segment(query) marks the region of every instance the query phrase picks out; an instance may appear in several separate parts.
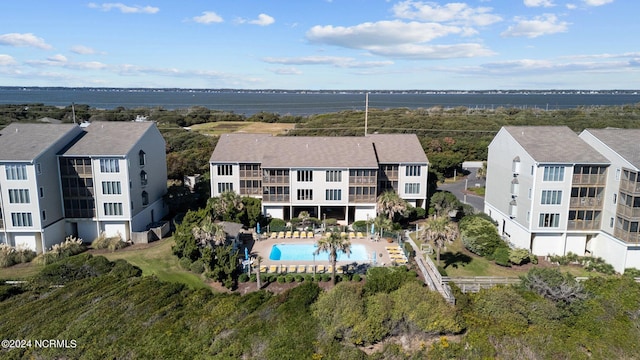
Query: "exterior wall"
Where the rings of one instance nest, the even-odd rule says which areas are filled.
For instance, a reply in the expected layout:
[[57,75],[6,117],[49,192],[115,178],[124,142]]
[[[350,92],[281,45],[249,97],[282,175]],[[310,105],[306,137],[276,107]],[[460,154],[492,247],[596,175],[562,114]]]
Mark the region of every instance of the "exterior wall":
[[[348,169],[292,169],[290,171],[290,193],[291,205],[296,206],[347,206],[349,195],[349,173]],[[336,170],[341,171],[341,181],[337,182],[326,182],[326,172],[329,170]],[[298,190],[304,190],[310,188],[313,192],[313,200],[298,200]],[[341,190],[341,200],[326,200],[326,190]],[[298,171],[312,171],[313,181],[309,182],[305,181],[298,181]]]
[[585,255],[586,244],[587,240],[587,235],[583,234],[568,234],[566,237],[565,254],[571,252],[578,255],[583,256]]
[[359,205],[355,207],[355,219],[352,220],[354,221],[360,221],[364,220],[373,219],[376,217],[376,208],[375,204],[373,205]]
[[119,236],[125,240],[129,239],[130,229],[128,225],[128,222],[115,221],[111,222],[112,221],[106,222],[100,222],[100,227],[101,233],[104,233],[106,237],[110,237]]
[[15,247],[20,247],[32,250],[38,253],[42,253],[43,251],[42,244],[40,240],[40,233],[28,232],[23,232],[21,233],[14,233],[8,234],[10,238],[9,244]]
[[522,248],[531,250],[531,234],[528,228],[525,227],[510,218],[510,216],[501,212],[497,208],[490,204],[485,203],[485,212],[498,223],[497,227],[500,234],[509,241],[511,247]]
[[536,234],[533,236],[531,248],[532,253],[536,255],[564,255],[565,243],[565,235],[557,233],[553,234]]
[[[40,231],[42,227],[38,197],[38,190],[36,180],[36,175],[35,166],[29,163],[19,162],[10,164],[22,164],[26,165],[27,178],[24,180],[7,180],[6,173],[6,165],[11,163],[0,164],[0,191],[2,191],[1,197],[3,201],[2,207],[4,214],[4,224],[7,232],[29,232]],[[15,189],[26,189],[29,193],[30,203],[10,203],[9,191]],[[14,226],[12,220],[12,213],[31,213],[32,221],[32,226]]]
[[[98,226],[97,222],[89,220],[81,220],[76,222],[78,238],[80,238],[86,243],[92,243],[99,235]],[[67,232],[69,233],[73,232],[68,229],[67,228]]]
[[[425,164],[399,164],[398,171],[398,193],[401,198],[407,200],[415,207],[417,203],[421,203],[421,207],[426,209],[427,187],[428,165]],[[405,185],[409,183],[415,183],[419,184],[419,192],[416,194],[410,194],[406,192]],[[419,165],[420,167],[420,176],[407,176],[407,166],[414,166]]]
[[[238,163],[228,164],[230,163],[210,163],[211,193],[211,197],[217,197],[222,193],[218,191],[218,183],[232,183],[233,191],[239,193],[240,186],[239,165]],[[232,165],[232,170],[231,175],[218,175],[218,165]]]
[[[604,233],[600,233],[591,239],[587,245],[588,251],[589,249],[594,256],[600,257],[613,266],[616,271],[622,273],[625,268],[633,266],[627,266],[628,248],[626,244],[612,236]],[[640,252],[638,249],[634,249],[632,254],[628,254],[634,263],[638,263]]]
[[265,206],[263,203],[263,213],[265,216],[269,216],[273,218],[283,219],[284,215],[283,206]]
[[[129,178],[128,170],[128,162],[126,158],[106,157],[101,158],[92,158],[92,169],[96,191],[95,190],[96,212],[97,221],[114,221],[118,220],[123,221],[131,218],[131,197],[130,193],[132,184],[129,182],[134,180]],[[100,159],[117,159],[119,164],[119,172],[101,172],[100,163]],[[102,190],[102,182],[107,181],[119,181],[121,184],[121,194],[104,194]],[[105,215],[105,203],[122,203],[122,215]]]
[[67,234],[65,230],[65,222],[61,219],[55,223],[50,225],[44,229],[42,235],[43,239],[43,244],[45,251],[49,250],[53,245],[63,242],[66,238]]
[[[560,231],[565,232],[567,228],[569,206],[571,193],[573,170],[573,164],[541,164],[535,169],[534,182],[534,186],[532,190],[530,227],[533,232],[556,232]],[[564,179],[561,181],[544,181],[544,166],[558,166],[564,168]],[[542,191],[555,191],[553,190],[562,191],[562,195],[561,204],[557,205],[544,205],[541,203]],[[540,227],[539,222],[540,214],[559,214],[559,221],[557,227]]]
[[145,231],[148,225],[161,219],[168,213],[168,207],[164,205],[164,200],[161,198],[156,201],[157,202],[152,203],[145,207],[139,212],[131,218],[131,231],[136,232]]

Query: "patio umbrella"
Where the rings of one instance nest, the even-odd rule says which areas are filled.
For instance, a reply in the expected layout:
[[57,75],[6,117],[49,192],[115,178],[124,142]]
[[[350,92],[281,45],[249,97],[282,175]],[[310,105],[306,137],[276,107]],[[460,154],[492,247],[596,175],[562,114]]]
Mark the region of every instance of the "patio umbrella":
[[377,252],[373,251],[373,262],[375,265],[377,260],[376,256],[376,253]]
[[260,223],[257,223],[257,230],[256,230],[259,235],[261,232],[261,230]]
[[248,249],[249,248],[245,247],[245,259],[248,260],[249,260]]

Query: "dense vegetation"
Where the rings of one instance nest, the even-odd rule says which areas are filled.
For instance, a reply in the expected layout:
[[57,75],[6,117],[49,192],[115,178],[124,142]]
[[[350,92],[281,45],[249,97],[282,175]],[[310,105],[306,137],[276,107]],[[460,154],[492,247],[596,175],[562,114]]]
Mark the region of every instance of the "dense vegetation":
[[123,261],[110,262],[103,257],[81,254],[47,265],[29,284],[21,286],[0,285],[0,332],[6,339],[44,339],[75,340],[74,348],[25,348],[0,351],[2,359],[37,358],[152,358],[191,359],[205,358],[316,359],[479,359],[483,358],[554,359],[593,359],[634,358],[640,349],[640,285],[627,277],[599,277],[578,284],[573,277],[551,269],[536,269],[527,274],[519,286],[494,288],[469,295],[457,294],[458,303],[455,307],[446,303],[438,293],[432,292],[417,281],[414,273],[403,268],[374,268],[369,271],[366,282],[343,282],[324,292],[315,281],[305,282],[279,295],[258,291],[245,295],[214,293],[206,289],[194,290],[179,284],[162,282],[151,276],[142,277],[139,269]]

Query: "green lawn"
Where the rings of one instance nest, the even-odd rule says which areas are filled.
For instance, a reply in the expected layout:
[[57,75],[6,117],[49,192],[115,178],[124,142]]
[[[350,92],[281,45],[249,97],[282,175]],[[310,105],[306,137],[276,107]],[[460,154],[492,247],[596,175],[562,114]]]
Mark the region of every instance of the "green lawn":
[[[460,239],[449,244],[441,251],[440,258],[440,264],[446,271],[449,277],[495,276],[502,277],[516,277],[526,274],[534,265],[531,264],[523,266],[504,267],[498,265],[493,262],[472,253],[465,249]],[[564,272],[568,272],[577,277],[588,276],[594,276],[594,273],[588,272],[581,267],[577,266],[559,266],[560,270]],[[419,248],[422,242],[415,240],[415,235],[413,232],[411,235]],[[431,258],[436,264],[436,255],[435,250]]]
[[142,269],[144,275],[154,275],[159,279],[163,281],[184,283],[194,288],[208,288],[208,286],[199,275],[183,270],[178,263],[178,258],[173,255],[171,251],[171,247],[174,243],[173,238],[171,237],[152,243],[149,247],[137,250],[124,249],[116,252],[99,254],[110,260],[123,259],[136,266]]
[[[142,269],[144,276],[154,275],[162,281],[183,283],[194,288],[208,288],[208,286],[199,275],[181,269],[178,263],[178,259],[171,253],[171,247],[174,243],[173,238],[171,237],[152,243],[147,247],[139,249],[126,248],[115,252],[110,252],[95,254],[105,257],[111,261],[118,259],[123,259],[136,266]],[[21,280],[30,278],[39,272],[44,267],[29,263],[27,264],[22,264],[7,268],[0,269],[0,280]]]

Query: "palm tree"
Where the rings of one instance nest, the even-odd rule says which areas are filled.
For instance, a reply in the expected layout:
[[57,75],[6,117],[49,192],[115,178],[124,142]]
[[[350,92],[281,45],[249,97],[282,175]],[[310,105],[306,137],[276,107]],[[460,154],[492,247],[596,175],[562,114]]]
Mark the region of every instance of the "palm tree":
[[233,191],[225,191],[218,196],[210,199],[209,201],[214,214],[214,216],[229,220],[237,213],[243,210],[244,206],[241,196]]
[[347,237],[343,237],[338,234],[334,232],[329,236],[324,237],[319,240],[318,239],[317,248],[313,254],[319,255],[320,253],[327,252],[329,253],[329,260],[332,266],[332,281],[335,286],[336,282],[336,267],[338,251],[341,251],[346,254],[350,256],[351,248],[350,250],[351,244]]
[[391,229],[393,226],[393,222],[389,219],[388,218],[381,215],[380,215],[373,220],[374,230],[378,231],[376,232],[379,232],[375,234],[381,238],[382,238],[385,230]]
[[392,222],[396,214],[404,214],[408,207],[407,202],[400,197],[395,191],[384,191],[377,199],[377,209],[378,213],[382,213],[387,214],[388,217]]
[[458,231],[455,225],[445,216],[434,217],[427,220],[423,231],[420,235],[420,240],[433,243],[437,253],[437,264],[440,265],[440,254],[441,248],[445,246],[446,244],[455,240],[458,235]]
[[199,246],[205,246],[210,243],[213,245],[223,245],[226,240],[226,234],[222,226],[218,224],[213,223],[210,217],[206,217],[200,224],[192,229],[192,232]]
[[257,267],[256,275],[257,285],[257,289],[260,290],[262,286],[261,283],[261,274],[260,272],[261,262],[263,258],[262,257],[258,255],[257,257],[256,255]]

